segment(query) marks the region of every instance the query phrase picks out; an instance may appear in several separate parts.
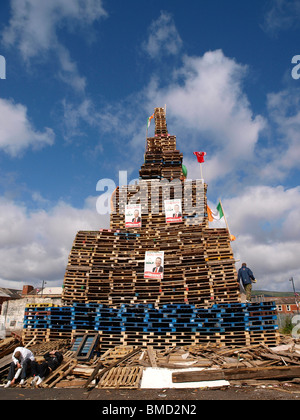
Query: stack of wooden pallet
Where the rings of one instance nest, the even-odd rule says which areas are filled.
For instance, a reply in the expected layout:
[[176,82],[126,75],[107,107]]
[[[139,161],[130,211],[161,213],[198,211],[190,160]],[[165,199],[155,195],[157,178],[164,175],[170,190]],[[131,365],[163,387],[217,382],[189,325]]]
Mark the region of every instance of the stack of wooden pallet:
[[[159,224],[158,220],[152,227],[147,225],[141,229],[141,233],[126,233],[116,230],[104,230],[97,232],[79,232],[74,242],[66,272],[63,293],[64,302],[71,305],[74,301],[79,302],[94,302],[112,305],[118,305],[124,303],[154,303],[158,305],[169,302],[178,303],[193,303],[207,308],[214,303],[239,301],[239,290],[237,282],[233,256],[228,235],[225,229],[211,230],[200,226],[187,229],[180,225],[171,228],[164,225],[161,229],[156,228]],[[145,254],[148,250],[157,251],[164,250],[164,274],[163,279],[144,279],[144,262]]]
[[[191,322],[180,330],[175,321],[164,330],[156,325],[145,316],[147,304],[159,311],[165,304],[172,304],[177,311],[172,319],[180,319],[181,304],[211,311],[212,305],[227,305],[240,304],[240,292],[228,229],[209,229],[207,213],[207,185],[201,180],[186,180],[182,173],[182,154],[177,150],[176,137],[168,134],[164,108],[155,108],[155,136],[147,139],[145,162],[141,167],[139,183],[132,186],[121,186],[113,193],[110,230],[82,231],[77,233],[69,258],[64,280],[63,303],[73,307],[72,331],[90,330],[94,327],[99,331],[102,348],[108,348],[116,344],[169,345],[212,342],[236,345],[250,343],[256,338],[272,344],[276,341],[276,328],[266,328],[265,318],[259,321],[265,328],[254,331],[243,321],[240,329],[231,322],[228,328],[209,325],[203,329],[197,322]],[[163,276],[145,276],[144,269],[147,252],[164,252]],[[134,318],[143,320],[143,327],[133,326],[117,317],[118,311],[125,305],[135,305]],[[141,219],[140,224],[128,227],[127,205],[139,205]],[[168,221],[165,204],[176,201],[181,204],[179,219]],[[88,304],[104,305],[98,314],[91,314],[98,307],[88,306],[79,313],[80,306]],[[229,311],[234,311],[234,306],[229,306]]]
[[[272,301],[264,303],[237,303],[213,305],[208,309],[186,304],[164,304],[158,308],[151,304],[139,304],[131,305],[123,304],[118,308],[107,305],[92,303],[74,303],[72,307],[47,307],[47,311],[32,311],[25,321],[23,342],[29,342],[37,331],[44,331],[47,335],[51,330],[54,335],[57,330],[57,323],[67,324],[59,330],[67,333],[72,329],[72,339],[79,335],[98,332],[102,351],[118,345],[132,345],[145,347],[152,344],[155,349],[168,345],[187,344],[198,344],[210,342],[220,345],[249,345],[261,341],[270,345],[275,345],[278,335],[276,307]],[[44,322],[40,318],[42,313],[44,317]],[[48,324],[46,320],[49,320],[53,325]],[[56,314],[69,314],[67,315],[54,315]],[[41,337],[37,334],[37,340]],[[36,328],[31,329],[30,325]]]
[[62,307],[57,305],[52,306],[51,304],[27,304],[25,308],[24,321],[22,337],[23,343],[27,344],[33,340],[34,342],[41,341],[52,341],[58,339],[71,339],[72,332],[71,317],[71,307],[66,306]]
[[182,164],[183,155],[176,148],[176,137],[168,134],[168,133],[165,115],[165,110],[162,108],[156,108],[154,113],[155,117],[155,137],[147,138],[147,147],[145,155],[145,161],[140,170],[140,177],[143,179],[152,179],[156,178],[159,179],[164,178],[168,179],[179,178],[183,177]]

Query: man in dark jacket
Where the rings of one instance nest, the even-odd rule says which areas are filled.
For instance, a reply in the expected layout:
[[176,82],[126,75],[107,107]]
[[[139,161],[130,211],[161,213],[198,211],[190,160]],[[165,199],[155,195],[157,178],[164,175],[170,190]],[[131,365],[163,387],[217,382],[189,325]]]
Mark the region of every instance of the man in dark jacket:
[[256,280],[252,271],[247,267],[246,263],[243,263],[241,268],[239,269],[238,274],[238,279],[239,283],[241,281],[245,290],[246,294],[246,302],[251,302],[252,283],[254,282],[255,284]]
[[40,364],[35,363],[32,367],[34,378],[31,384],[34,386],[35,385],[40,385],[45,378],[47,376],[59,366],[63,360],[63,354],[58,351],[54,350],[50,352],[47,352],[44,356],[45,361]]

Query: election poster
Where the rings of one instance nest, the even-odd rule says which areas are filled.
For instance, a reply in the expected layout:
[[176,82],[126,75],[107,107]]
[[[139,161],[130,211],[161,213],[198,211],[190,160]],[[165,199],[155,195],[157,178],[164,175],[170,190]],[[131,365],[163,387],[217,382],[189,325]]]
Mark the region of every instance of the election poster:
[[181,199],[172,199],[170,200],[166,200],[164,201],[166,222],[169,223],[177,223],[182,222],[182,210]]
[[128,228],[140,228],[142,225],[141,208],[141,204],[127,204],[129,205],[125,205],[125,227]]
[[144,278],[161,279],[163,279],[164,267],[164,253],[163,251],[159,251],[153,252],[147,251],[145,254],[144,276]]

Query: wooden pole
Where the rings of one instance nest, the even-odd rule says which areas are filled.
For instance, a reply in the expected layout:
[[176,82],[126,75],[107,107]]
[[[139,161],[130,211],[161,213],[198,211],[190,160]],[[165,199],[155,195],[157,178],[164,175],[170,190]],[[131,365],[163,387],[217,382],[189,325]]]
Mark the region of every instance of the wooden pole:
[[224,209],[220,198],[219,200],[221,207],[223,213],[226,226],[226,227],[228,231],[230,237],[231,235],[229,227],[225,214]]
[[147,145],[148,131],[148,123],[149,119],[147,119],[146,135],[145,146],[145,151],[147,151]]

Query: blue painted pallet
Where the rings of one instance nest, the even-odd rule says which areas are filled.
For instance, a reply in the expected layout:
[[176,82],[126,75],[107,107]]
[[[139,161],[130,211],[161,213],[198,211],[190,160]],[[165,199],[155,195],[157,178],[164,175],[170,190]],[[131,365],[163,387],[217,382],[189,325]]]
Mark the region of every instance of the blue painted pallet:
[[47,318],[47,319],[56,320],[67,321],[71,320],[71,316],[63,315],[52,315],[48,317]]
[[95,323],[94,325],[98,327],[120,327],[124,324],[120,323],[115,323],[105,322],[101,322],[99,323]]
[[[192,319],[191,318],[190,323],[195,323],[199,322],[206,323],[221,323],[223,322],[223,318],[195,318],[197,319]],[[179,321],[180,323],[180,320]]]
[[176,332],[176,330],[175,328],[167,327],[156,328],[150,327],[129,327],[125,326],[127,327],[121,327],[121,331],[130,332],[147,332],[145,333],[152,332],[162,333],[171,332]]
[[36,323],[31,323],[29,324],[24,324],[24,328],[28,329],[29,328],[41,329],[45,329],[49,328],[49,324],[42,323],[44,324]]
[[29,323],[46,323],[50,320],[49,319],[44,317],[45,318],[31,318],[33,319],[24,318],[24,322]]
[[179,308],[188,309],[192,309],[190,308],[196,309],[196,307],[195,305],[181,304],[175,304],[169,303],[171,304],[164,304],[160,307],[163,309],[181,309]]
[[125,317],[129,319],[131,319],[136,317],[141,318],[146,318],[150,315],[144,312],[128,313],[130,312],[122,312],[120,311],[117,315],[120,317]]
[[56,325],[49,325],[49,329],[53,329],[63,331],[72,331],[72,326],[68,326],[66,325],[62,326],[58,325],[54,324]]
[[86,303],[74,302],[71,308],[92,308],[107,307],[107,305],[100,304],[91,302],[92,303]]
[[273,330],[277,330],[279,328],[278,325],[260,325],[256,326],[249,326],[249,331],[258,331]]
[[263,316],[252,316],[246,317],[244,318],[248,321],[259,321],[274,320],[278,320],[278,319],[277,315],[267,315]]
[[245,310],[241,310],[241,308],[237,308],[233,309],[224,309],[224,313],[223,311],[222,316],[224,316],[230,317],[228,316],[235,317],[243,317],[249,311]]
[[93,329],[97,331],[112,332],[120,332],[122,331],[121,327],[100,327],[96,325],[95,325]]
[[113,313],[117,314],[121,312],[120,311],[116,309],[112,308],[99,308],[94,312],[97,314],[102,314],[104,315],[108,313]]
[[54,307],[49,307],[50,312],[70,312],[72,308],[70,307],[64,307],[66,306],[60,307],[56,307],[52,306]]
[[42,330],[46,330],[49,328],[46,326],[42,326],[44,327],[38,326],[26,326],[25,328],[25,326],[23,327],[27,330],[34,329]]
[[154,310],[152,306],[148,305],[142,306],[138,305],[135,309],[135,307],[130,307],[126,306],[123,304],[122,306],[121,304],[120,310],[121,312],[136,313],[141,312],[145,313],[151,311],[156,312],[158,311]]
[[[187,311],[183,312],[169,311],[167,312],[158,313],[158,315],[162,316],[163,317],[171,317],[175,315],[178,317],[190,317],[195,318],[199,315],[202,315],[195,312],[196,311],[186,312]],[[153,314],[149,314],[150,316]]]
[[24,316],[24,318],[22,319],[30,321],[35,320],[45,320],[46,318],[45,316],[41,315],[39,316]]
[[79,322],[81,323],[72,321],[71,320],[70,325],[71,325],[75,327],[80,327],[78,326],[82,327],[84,326],[93,327],[94,325],[94,323],[84,322]]
[[95,322],[95,323],[100,322],[122,322],[124,321],[120,318],[112,317],[96,317]]
[[222,304],[222,303],[217,304],[213,304],[212,307],[212,308],[217,309],[229,309],[242,308],[246,308],[247,306],[247,304],[246,303],[235,302],[231,303]]

